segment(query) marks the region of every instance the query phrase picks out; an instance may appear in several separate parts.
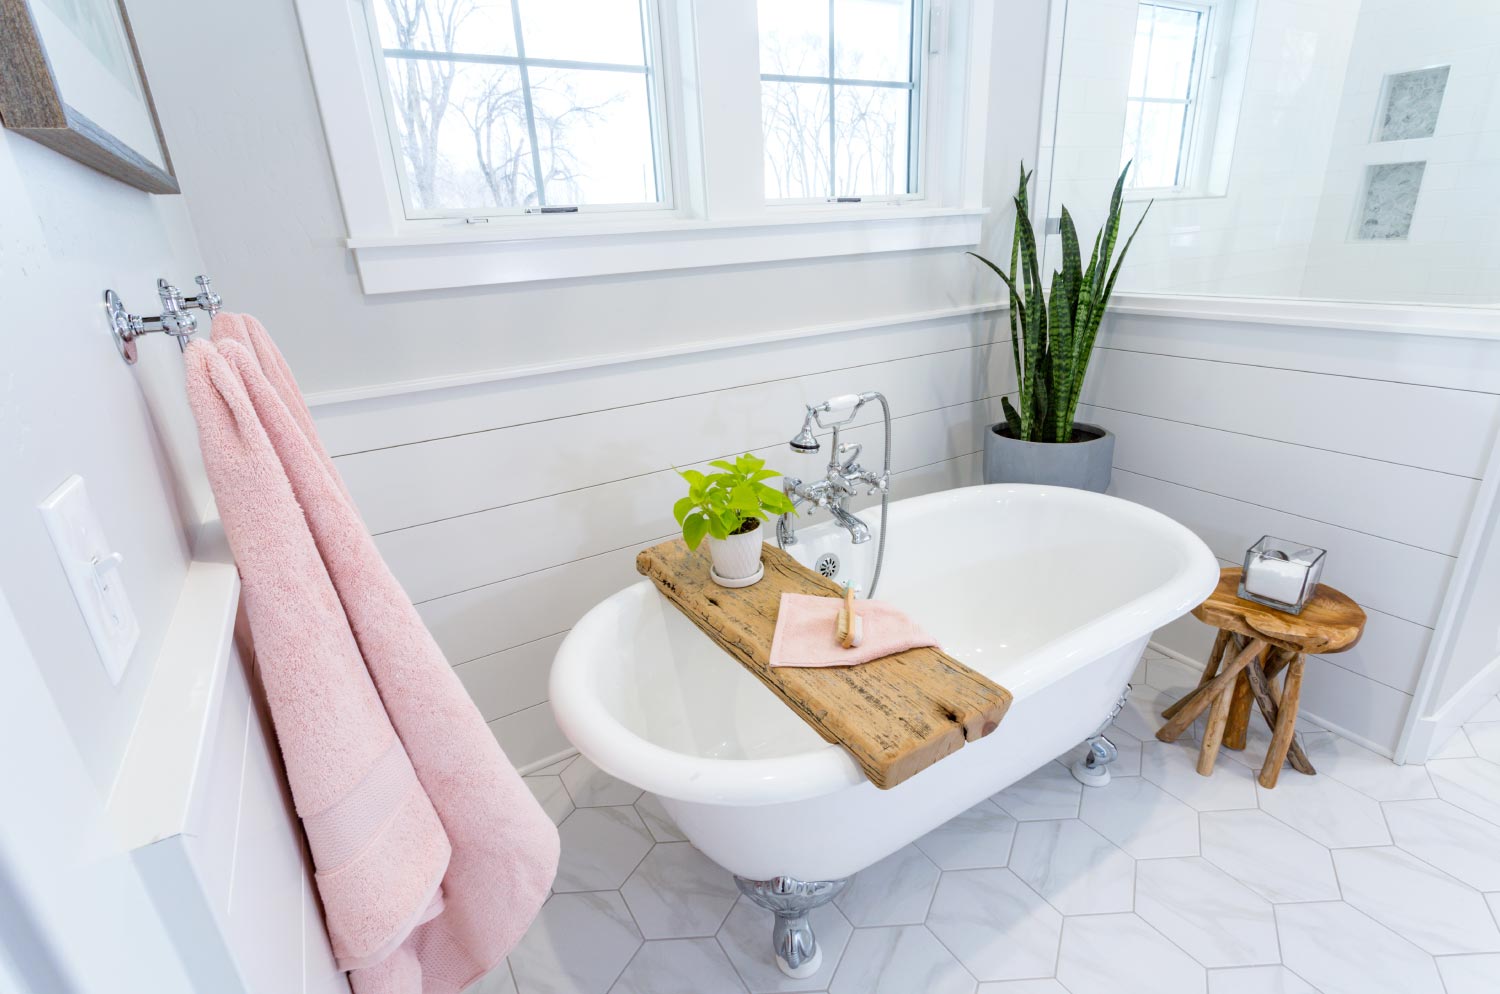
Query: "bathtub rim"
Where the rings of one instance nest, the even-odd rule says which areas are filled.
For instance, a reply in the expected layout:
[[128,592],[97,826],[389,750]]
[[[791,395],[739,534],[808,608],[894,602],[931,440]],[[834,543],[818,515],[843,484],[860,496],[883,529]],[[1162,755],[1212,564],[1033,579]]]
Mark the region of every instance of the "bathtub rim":
[[[868,782],[859,766],[840,746],[825,742],[805,751],[758,759],[723,759],[678,752],[645,739],[614,716],[594,690],[590,676],[599,654],[584,645],[594,628],[608,628],[640,599],[661,597],[652,582],[642,578],[592,607],[565,637],[554,658],[548,692],[556,720],[567,738],[602,771],[652,793],[686,802],[738,806],[780,804],[820,796]],[[963,493],[974,499],[1020,494],[1043,500],[1061,500],[1100,507],[1176,537],[1183,563],[1165,583],[1018,658],[1018,679],[1007,684],[1017,706],[1037,688],[1069,674],[1125,644],[1140,639],[1203,601],[1219,580],[1219,561],[1197,535],[1180,523],[1150,508],[1113,496],[1042,485],[996,484],[947,490],[891,502],[891,512],[914,513]]]

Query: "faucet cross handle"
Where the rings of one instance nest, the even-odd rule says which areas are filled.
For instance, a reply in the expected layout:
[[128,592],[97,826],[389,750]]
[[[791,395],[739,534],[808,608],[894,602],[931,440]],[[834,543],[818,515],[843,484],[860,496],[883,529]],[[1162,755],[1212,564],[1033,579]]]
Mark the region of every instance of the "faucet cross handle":
[[840,445],[837,451],[840,455],[852,449],[848,457],[839,467],[842,472],[846,474],[857,468],[857,460],[862,450],[862,443],[845,443]]

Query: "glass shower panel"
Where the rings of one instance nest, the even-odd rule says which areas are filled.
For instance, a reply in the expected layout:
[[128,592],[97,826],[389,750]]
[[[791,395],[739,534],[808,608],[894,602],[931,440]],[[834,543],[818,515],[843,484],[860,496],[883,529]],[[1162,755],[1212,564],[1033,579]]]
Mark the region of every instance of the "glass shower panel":
[[[1500,73],[1500,19],[1480,0],[1435,4],[1413,0],[1148,0],[1065,0],[1053,41],[1054,102],[1044,109],[1047,121],[1034,194],[1037,228],[1054,227],[1064,204],[1085,233],[1099,228],[1119,166],[1134,159],[1122,224],[1128,229],[1155,200],[1117,285],[1120,291],[1500,307]],[[1060,243],[1055,233],[1044,238],[1044,272],[1059,266]]]

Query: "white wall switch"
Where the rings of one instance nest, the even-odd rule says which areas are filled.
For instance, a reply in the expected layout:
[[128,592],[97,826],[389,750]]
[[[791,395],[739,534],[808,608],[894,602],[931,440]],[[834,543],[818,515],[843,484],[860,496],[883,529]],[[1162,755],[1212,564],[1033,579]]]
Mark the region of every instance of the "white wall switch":
[[73,475],[49,496],[39,507],[78,604],[111,682],[118,684],[139,638],[139,624],[127,597],[120,569],[122,556],[110,548],[87,494],[81,477]]

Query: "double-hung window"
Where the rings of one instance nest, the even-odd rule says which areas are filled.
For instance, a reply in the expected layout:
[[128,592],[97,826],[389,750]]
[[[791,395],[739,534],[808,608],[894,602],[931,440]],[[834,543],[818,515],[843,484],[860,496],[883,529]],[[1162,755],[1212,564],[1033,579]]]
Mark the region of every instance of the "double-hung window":
[[897,197],[917,193],[921,59],[918,0],[758,0],[766,197],[771,201],[838,200]]
[[661,206],[667,197],[651,25],[646,0],[369,0],[390,139],[394,146],[403,201],[408,218],[576,211],[581,208]]
[[975,245],[981,224],[994,0],[295,0],[355,259],[367,294]]

